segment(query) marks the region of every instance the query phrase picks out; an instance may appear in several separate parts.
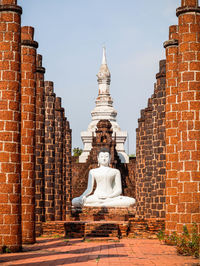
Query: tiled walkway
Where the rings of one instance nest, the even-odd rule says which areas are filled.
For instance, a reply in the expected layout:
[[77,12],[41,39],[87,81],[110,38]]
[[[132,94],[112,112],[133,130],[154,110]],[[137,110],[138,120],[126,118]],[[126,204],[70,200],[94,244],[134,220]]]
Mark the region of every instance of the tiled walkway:
[[26,247],[25,248],[25,252],[12,254],[0,254],[0,265],[11,265],[32,266],[40,265],[38,266],[49,265],[99,265],[121,265],[125,266],[132,265],[193,265],[200,265],[200,261],[191,257],[180,256],[176,254],[176,251],[174,247],[160,244],[158,240],[138,239],[123,239],[119,241],[108,241],[94,242],[89,240],[84,242],[79,239],[73,239],[69,240],[61,239],[52,239],[38,238],[36,244]]

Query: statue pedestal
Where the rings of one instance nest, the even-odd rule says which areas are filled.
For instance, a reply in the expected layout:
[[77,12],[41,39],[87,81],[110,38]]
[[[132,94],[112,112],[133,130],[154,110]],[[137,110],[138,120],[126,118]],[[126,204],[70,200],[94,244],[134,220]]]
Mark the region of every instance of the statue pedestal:
[[116,238],[127,237],[130,225],[129,219],[133,219],[135,216],[135,207],[130,207],[126,208],[122,207],[84,207],[82,208],[76,208],[72,209],[71,221],[65,223],[65,233],[67,237],[74,238],[80,237],[87,238],[93,238],[95,239],[101,237],[118,237]]
[[95,240],[101,241],[101,238],[107,238],[105,239],[111,238],[113,239],[127,237],[127,236],[133,238],[137,237],[142,238],[150,238],[157,239],[157,233],[164,228],[165,223],[165,219],[157,218],[141,219],[143,218],[130,218],[130,221],[56,221],[46,222],[42,223],[42,232],[43,236],[47,237],[55,235],[64,236],[70,238],[84,238],[84,239],[88,238],[91,240],[97,241]]
[[85,238],[83,239],[89,238],[93,240],[96,240],[100,238],[119,238],[126,237],[128,236],[129,226],[130,226],[128,221],[78,221],[74,221],[72,222],[67,222],[64,224],[65,230],[65,236],[69,238]]
[[84,207],[82,208],[76,208],[72,209],[72,215],[71,220],[74,221],[129,221],[130,218],[134,218],[135,216],[135,207]]

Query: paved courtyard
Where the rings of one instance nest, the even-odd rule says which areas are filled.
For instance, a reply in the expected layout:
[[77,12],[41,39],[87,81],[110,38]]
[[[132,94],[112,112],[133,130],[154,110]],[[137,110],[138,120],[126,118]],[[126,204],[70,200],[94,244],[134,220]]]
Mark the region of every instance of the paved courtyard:
[[48,265],[126,265],[124,266],[133,265],[200,265],[200,261],[191,257],[181,256],[177,255],[174,247],[161,244],[158,240],[140,239],[129,239],[102,241],[93,241],[89,240],[83,241],[80,239],[76,239],[46,238],[38,238],[36,244],[24,247],[24,252],[9,254],[0,254],[0,265],[19,265],[23,266]]

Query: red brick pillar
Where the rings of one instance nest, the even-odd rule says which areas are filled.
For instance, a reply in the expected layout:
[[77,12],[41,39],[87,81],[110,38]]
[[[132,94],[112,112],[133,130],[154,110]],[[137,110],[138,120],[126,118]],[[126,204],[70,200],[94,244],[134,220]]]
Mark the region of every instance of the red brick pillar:
[[26,26],[22,27],[21,44],[21,187],[22,220],[22,239],[23,243],[35,243],[35,111],[36,75],[36,50],[39,44],[33,40],[34,34],[34,28]]
[[65,153],[66,159],[66,219],[70,219],[71,213],[71,196],[72,192],[71,183],[72,173],[71,152],[71,131],[69,123],[70,122],[66,120],[66,127],[65,144],[65,149],[66,155]]
[[66,119],[64,111],[63,113],[63,170],[62,181],[63,185],[62,190],[62,220],[66,220],[66,142],[65,138],[66,134]]
[[179,220],[177,224],[177,228],[178,232],[182,232],[183,226],[185,223],[190,231],[194,221],[198,224],[200,233],[200,188],[199,184],[200,178],[200,119],[200,68],[200,40],[199,36],[200,30],[200,9],[198,6],[198,0],[184,0],[181,7],[177,9],[177,14],[179,22],[179,47],[178,51],[179,55],[178,91],[179,118],[178,127],[178,150],[179,162],[178,185],[178,195],[179,201],[178,208]]
[[61,106],[61,99],[60,97],[56,97],[55,106],[55,183],[55,220],[62,220],[62,197],[63,181],[62,177],[63,173],[63,114],[64,110]]
[[177,175],[178,167],[178,152],[177,154],[178,134],[178,89],[177,85],[178,79],[178,26],[174,25],[169,28],[169,40],[164,43],[164,46],[166,50],[166,233],[171,234],[172,232],[177,230],[177,222],[179,221],[178,208],[178,179]]
[[7,247],[12,251],[18,251],[21,247],[21,220],[20,197],[20,126],[20,59],[21,49],[20,45],[21,31],[21,19],[22,9],[17,4],[17,0],[0,0],[0,81],[0,252]]
[[49,81],[45,81],[45,176],[45,221],[54,221],[55,217],[54,195],[54,187],[55,167],[55,95],[53,86],[54,86],[53,82]]
[[161,60],[160,65],[159,72],[156,76],[157,81],[154,89],[154,93],[148,101],[148,107],[141,111],[141,119],[138,120],[139,125],[137,130],[136,141],[136,216],[140,218],[165,218],[165,175],[166,171],[165,136],[165,105],[166,97],[165,92],[166,72],[165,68],[166,64],[165,60]]
[[155,85],[154,94],[152,98],[152,125],[153,129],[152,142],[152,162],[149,163],[152,164],[152,178],[151,182],[152,186],[152,190],[150,194],[151,202],[152,217],[157,218],[165,218],[165,191],[166,169],[166,154],[165,145],[166,147],[165,140],[165,108],[166,96],[165,92],[166,74],[166,60],[160,60],[159,65],[159,72],[156,76],[157,81]]
[[45,101],[44,100],[44,77],[45,69],[42,65],[42,57],[41,55],[37,55],[37,59],[36,61],[37,65],[36,72],[36,138],[35,136],[36,145],[35,156],[36,154],[35,161],[35,179],[36,177],[35,186],[35,202],[36,224],[36,235],[40,235],[42,233],[41,230],[41,223],[45,221],[44,195],[44,146],[44,137],[45,131],[44,122],[45,124],[44,105]]
[[146,137],[144,133],[145,121],[145,112],[143,109],[141,112],[141,117],[138,121],[138,127],[136,130],[136,214],[138,218],[144,217],[145,213],[145,202],[143,194],[143,189],[145,178],[145,150],[144,145],[145,139]]
[[148,106],[145,110],[145,125],[144,130],[145,128],[144,136],[145,134],[144,143],[144,150],[143,150],[145,166],[145,178],[143,186],[143,190],[142,195],[144,196],[143,201],[145,202],[144,206],[145,218],[149,218],[152,217],[152,213],[153,211],[150,206],[151,201],[151,197],[153,172],[152,159],[153,159],[152,148],[152,138],[153,134],[152,119],[152,100],[151,97],[148,101]]

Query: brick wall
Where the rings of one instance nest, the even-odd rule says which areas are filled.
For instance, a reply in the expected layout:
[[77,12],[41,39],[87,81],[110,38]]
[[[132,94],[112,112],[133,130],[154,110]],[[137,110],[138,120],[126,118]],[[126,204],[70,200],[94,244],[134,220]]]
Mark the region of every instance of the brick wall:
[[155,85],[154,93],[150,99],[149,97],[147,108],[141,111],[141,117],[138,121],[138,127],[136,131],[136,192],[137,216],[141,218],[165,218],[165,163],[166,165],[165,156],[165,64],[165,60],[161,60],[159,72],[156,76],[157,81]]

